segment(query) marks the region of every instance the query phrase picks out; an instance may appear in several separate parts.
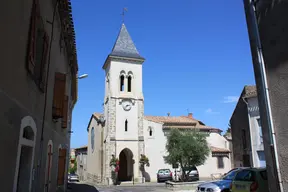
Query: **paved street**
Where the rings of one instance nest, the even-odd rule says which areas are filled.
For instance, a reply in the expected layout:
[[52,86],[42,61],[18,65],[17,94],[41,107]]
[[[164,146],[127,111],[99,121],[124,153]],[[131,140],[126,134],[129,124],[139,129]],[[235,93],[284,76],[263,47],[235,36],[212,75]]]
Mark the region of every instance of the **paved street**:
[[[88,184],[82,183],[74,183],[69,185],[71,185],[71,192],[149,192],[147,191],[156,192],[165,192],[172,191],[166,188],[164,183],[156,184],[158,183],[153,183],[141,185],[137,185],[133,186],[134,185],[107,186],[100,186],[96,188]],[[180,191],[183,192],[185,191]]]

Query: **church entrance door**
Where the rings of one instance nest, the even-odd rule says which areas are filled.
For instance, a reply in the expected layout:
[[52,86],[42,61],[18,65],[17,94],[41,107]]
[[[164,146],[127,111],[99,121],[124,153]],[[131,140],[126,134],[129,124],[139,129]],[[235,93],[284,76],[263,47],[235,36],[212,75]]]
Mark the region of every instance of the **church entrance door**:
[[132,181],[133,175],[133,154],[131,150],[127,148],[126,148],[122,150],[119,155],[119,167],[118,180],[121,182],[128,181]]

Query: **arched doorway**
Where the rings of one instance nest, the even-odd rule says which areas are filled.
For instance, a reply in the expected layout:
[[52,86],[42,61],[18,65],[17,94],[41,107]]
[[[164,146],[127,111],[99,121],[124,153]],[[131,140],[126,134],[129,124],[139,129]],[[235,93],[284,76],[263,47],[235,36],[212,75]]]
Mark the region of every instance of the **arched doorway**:
[[133,154],[131,150],[127,148],[126,148],[122,150],[119,155],[119,167],[118,180],[122,182],[125,181],[132,181],[133,175]]

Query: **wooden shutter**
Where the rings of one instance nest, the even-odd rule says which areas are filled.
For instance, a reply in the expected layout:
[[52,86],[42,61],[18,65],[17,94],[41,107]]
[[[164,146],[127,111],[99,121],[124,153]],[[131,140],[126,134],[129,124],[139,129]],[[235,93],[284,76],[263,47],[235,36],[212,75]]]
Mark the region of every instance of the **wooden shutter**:
[[52,115],[54,119],[62,118],[63,117],[63,113],[64,99],[66,98],[64,98],[66,90],[66,75],[58,72],[56,72],[55,75],[54,91],[53,104]]
[[69,104],[69,97],[65,95],[64,99],[63,108],[63,113],[62,124],[62,128],[67,128],[68,120],[68,112],[69,106],[68,108]]
[[58,165],[58,170],[57,185],[63,185],[64,183],[65,174],[66,162],[66,149],[59,149]]
[[33,75],[34,75],[35,61],[35,56],[36,38],[37,23],[38,15],[38,10],[39,8],[36,0],[34,0],[32,6],[31,16],[30,23],[29,41],[28,44],[28,55],[27,68],[29,72]]
[[42,91],[44,91],[45,90],[46,74],[47,61],[48,55],[49,37],[47,33],[48,32],[45,32],[44,35],[43,50],[41,63],[41,67],[39,73],[40,73],[39,76],[39,86]]

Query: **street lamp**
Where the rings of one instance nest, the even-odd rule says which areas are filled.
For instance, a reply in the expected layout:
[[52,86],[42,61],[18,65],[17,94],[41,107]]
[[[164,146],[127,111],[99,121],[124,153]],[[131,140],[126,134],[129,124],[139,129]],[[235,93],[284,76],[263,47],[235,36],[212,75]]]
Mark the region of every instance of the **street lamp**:
[[84,74],[79,76],[78,75],[78,79],[83,79],[89,76],[87,75],[89,74]]

